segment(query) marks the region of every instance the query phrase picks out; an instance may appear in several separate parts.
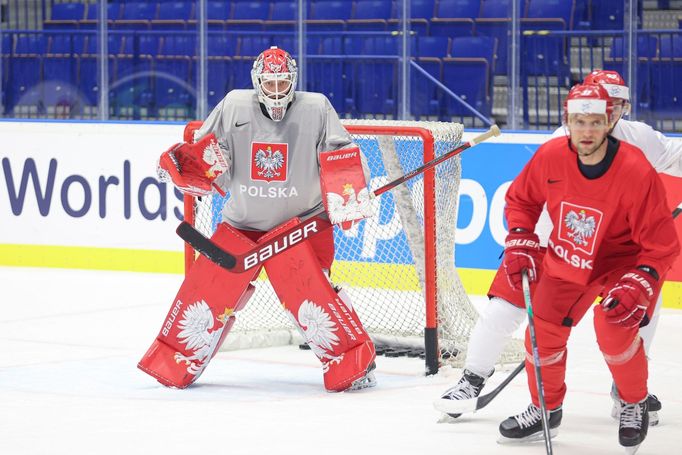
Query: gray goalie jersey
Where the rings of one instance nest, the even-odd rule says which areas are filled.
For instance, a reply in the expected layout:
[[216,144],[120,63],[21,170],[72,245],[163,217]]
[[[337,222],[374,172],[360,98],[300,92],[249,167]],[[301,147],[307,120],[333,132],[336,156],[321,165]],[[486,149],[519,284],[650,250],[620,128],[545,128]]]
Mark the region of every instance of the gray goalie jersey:
[[217,180],[218,184],[231,195],[223,210],[223,220],[240,229],[267,231],[295,216],[305,218],[322,207],[319,166],[319,152],[348,147],[352,145],[351,137],[341,124],[337,114],[326,97],[319,93],[297,92],[282,121],[275,122],[266,117],[263,113],[254,90],[233,90],[216,106],[196,134],[195,140],[213,132],[231,160],[231,169]]

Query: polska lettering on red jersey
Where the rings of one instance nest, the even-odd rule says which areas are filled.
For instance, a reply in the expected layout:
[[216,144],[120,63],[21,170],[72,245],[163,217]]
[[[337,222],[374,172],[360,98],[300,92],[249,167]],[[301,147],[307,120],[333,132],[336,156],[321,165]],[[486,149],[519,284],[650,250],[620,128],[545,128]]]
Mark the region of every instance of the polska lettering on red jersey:
[[577,254],[569,254],[568,250],[561,245],[556,245],[551,238],[548,241],[548,245],[556,255],[564,260],[565,262],[573,267],[578,268],[582,270],[593,270],[593,259],[586,259],[581,257]]

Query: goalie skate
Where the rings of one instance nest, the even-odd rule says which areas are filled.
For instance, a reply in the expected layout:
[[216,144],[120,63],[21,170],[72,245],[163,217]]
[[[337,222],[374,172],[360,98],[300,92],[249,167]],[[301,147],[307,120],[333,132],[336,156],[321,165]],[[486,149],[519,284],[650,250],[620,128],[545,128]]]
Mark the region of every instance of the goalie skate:
[[354,381],[351,385],[346,391],[356,391],[360,390],[374,387],[377,385],[377,381],[373,371],[377,365],[373,362],[369,367],[365,376]]

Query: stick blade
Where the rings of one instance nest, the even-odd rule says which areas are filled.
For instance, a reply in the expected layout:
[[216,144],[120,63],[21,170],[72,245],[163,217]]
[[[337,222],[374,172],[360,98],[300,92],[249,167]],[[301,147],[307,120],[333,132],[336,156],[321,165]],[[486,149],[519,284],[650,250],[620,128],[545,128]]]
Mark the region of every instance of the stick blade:
[[176,230],[177,234],[194,249],[207,258],[221,267],[234,272],[236,264],[236,258],[232,255],[223,250],[203,235],[187,222],[183,221]]

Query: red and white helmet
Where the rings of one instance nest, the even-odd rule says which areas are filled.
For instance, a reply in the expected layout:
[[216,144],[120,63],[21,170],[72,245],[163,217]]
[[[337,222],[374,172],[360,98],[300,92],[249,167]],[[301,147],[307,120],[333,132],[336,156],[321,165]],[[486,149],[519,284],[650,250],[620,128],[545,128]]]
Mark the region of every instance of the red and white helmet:
[[564,122],[568,123],[568,117],[572,114],[604,114],[609,124],[613,124],[613,118],[614,106],[612,100],[607,91],[602,85],[592,84],[577,84],[570,90],[564,103]]
[[251,73],[252,82],[258,96],[259,102],[265,106],[266,110],[273,121],[281,121],[284,117],[289,103],[293,100],[297,81],[297,68],[296,63],[289,53],[272,45],[271,49],[264,50],[255,60]]
[[620,74],[616,71],[604,70],[595,70],[586,76],[583,82],[585,84],[595,84],[603,86],[607,91],[610,97],[629,101],[629,88]]

